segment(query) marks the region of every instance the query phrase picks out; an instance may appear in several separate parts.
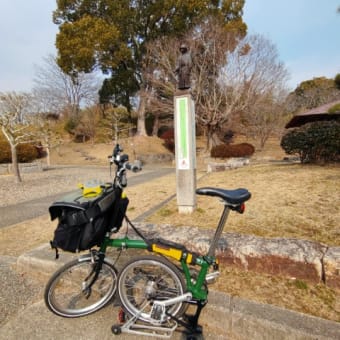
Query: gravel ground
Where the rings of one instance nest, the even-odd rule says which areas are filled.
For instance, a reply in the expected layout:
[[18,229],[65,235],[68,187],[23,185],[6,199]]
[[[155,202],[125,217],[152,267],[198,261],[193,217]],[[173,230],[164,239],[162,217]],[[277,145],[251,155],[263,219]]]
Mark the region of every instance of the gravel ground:
[[92,179],[97,179],[104,182],[110,182],[110,173],[108,167],[90,166],[84,166],[80,167],[62,167],[54,168],[40,172],[24,173],[22,175],[22,182],[17,184],[13,175],[0,175],[0,196],[1,198],[0,207],[6,206],[34,199],[74,190],[76,189],[78,183],[83,183]]
[[42,298],[43,282],[34,281],[25,275],[19,274],[15,269],[16,257],[6,256],[0,256],[0,305],[1,312],[0,323],[0,327],[10,320],[10,318],[15,315],[21,310],[32,303],[37,301]]

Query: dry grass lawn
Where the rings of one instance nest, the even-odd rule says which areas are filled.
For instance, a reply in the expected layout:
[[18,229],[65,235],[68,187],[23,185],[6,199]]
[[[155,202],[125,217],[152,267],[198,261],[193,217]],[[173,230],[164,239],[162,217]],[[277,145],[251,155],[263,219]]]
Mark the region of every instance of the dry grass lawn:
[[[336,166],[312,166],[296,164],[258,164],[224,172],[205,174],[199,173],[198,187],[209,186],[230,189],[245,187],[252,193],[252,197],[246,204],[246,210],[243,215],[231,213],[226,230],[265,237],[291,237],[311,240],[324,243],[329,245],[340,246],[340,196],[340,169]],[[167,223],[178,226],[185,225],[193,225],[205,228],[215,228],[221,212],[222,206],[216,198],[197,196],[197,210],[192,215],[178,214],[177,209],[177,203],[175,198],[147,220],[154,223]],[[152,183],[149,190],[155,198],[155,203],[175,192],[175,178],[161,178]],[[138,196],[149,187],[145,185],[145,190],[135,187],[128,188],[132,208],[136,211],[135,204],[139,203]]]
[[[252,196],[243,215],[231,213],[226,230],[240,233],[253,234],[264,237],[283,237],[307,239],[335,246],[340,246],[340,166],[315,166],[286,163],[268,162],[268,159],[282,159],[283,154],[279,147],[278,141],[274,140],[266,146],[265,150],[256,153],[250,166],[223,172],[207,174],[204,162],[199,158],[197,176],[199,186],[213,186],[231,189],[241,187],[248,188]],[[298,280],[292,280],[247,272],[229,268],[221,268],[221,278],[212,288],[234,295],[287,308],[340,322],[340,291],[329,288],[322,284],[314,285]],[[45,242],[49,241],[55,227],[47,215],[21,224],[0,229],[0,255],[11,255],[16,256]],[[190,215],[177,214],[176,198],[172,200],[155,213],[146,219],[153,223],[167,223],[178,226],[191,225],[214,229],[217,223],[222,208],[216,199],[207,197],[198,197],[196,212]],[[176,190],[175,174],[125,189],[131,202],[127,213],[131,219],[135,218],[174,194]],[[64,147],[61,151],[61,157],[55,153],[52,158],[54,162],[80,164],[105,164],[112,148],[110,145],[81,145],[72,144],[70,148]],[[140,139],[135,141],[127,140],[123,144],[130,156],[134,153],[162,153],[162,147],[157,139]],[[11,240],[22,238],[22,249],[13,246]],[[87,156],[95,157],[91,160],[86,159]]]

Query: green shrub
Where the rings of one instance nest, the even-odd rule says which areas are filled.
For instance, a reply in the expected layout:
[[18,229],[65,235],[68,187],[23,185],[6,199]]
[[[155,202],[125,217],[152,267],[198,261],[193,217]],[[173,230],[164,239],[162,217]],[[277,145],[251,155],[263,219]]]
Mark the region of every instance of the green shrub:
[[249,157],[254,154],[255,150],[254,146],[248,143],[242,143],[238,144],[221,144],[216,146],[211,149],[211,157],[218,158],[242,157]]
[[298,154],[302,163],[313,163],[337,161],[340,161],[340,121],[324,121],[308,123],[298,128],[293,129],[284,135],[281,140],[281,146],[287,154]]
[[[39,154],[37,149],[34,145],[30,144],[26,143],[28,144],[19,144],[16,149],[17,149],[18,162],[24,163],[27,162],[31,162],[36,159],[38,158]],[[10,146],[7,142],[0,142],[0,163],[11,163],[12,161]]]

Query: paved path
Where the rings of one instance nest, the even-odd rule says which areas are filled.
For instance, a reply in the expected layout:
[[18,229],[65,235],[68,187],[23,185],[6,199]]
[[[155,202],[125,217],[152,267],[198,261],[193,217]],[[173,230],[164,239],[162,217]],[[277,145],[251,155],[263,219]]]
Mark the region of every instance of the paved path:
[[[29,219],[35,218],[48,213],[48,207],[55,201],[67,193],[60,193],[32,200],[19,203],[14,205],[10,205],[5,207],[0,207],[0,227],[2,227],[22,222]],[[153,179],[167,175],[174,172],[176,170],[173,168],[159,168],[155,169],[147,169],[137,174],[129,173],[128,185],[131,186],[146,182]]]
[[[0,273],[6,281],[0,280],[0,302],[6,302],[5,306],[10,308],[5,308],[2,312],[2,318],[0,318],[0,340],[15,340],[19,339],[34,340],[66,340],[70,339],[75,340],[95,340],[99,339],[116,340],[148,340],[150,339],[161,340],[157,337],[143,336],[123,333],[118,336],[114,336],[111,331],[111,326],[117,323],[118,314],[120,309],[117,301],[109,303],[108,305],[95,313],[84,317],[68,319],[57,316],[50,312],[46,307],[43,300],[44,289],[48,278],[51,275],[50,270],[54,271],[54,266],[45,266],[45,264],[56,262],[53,258],[53,253],[49,248],[44,251],[39,251],[45,259],[44,266],[46,270],[45,274],[37,274],[30,267],[22,276],[21,271],[17,272],[13,267],[17,259],[0,255]],[[201,324],[204,325],[204,337],[199,337],[198,340],[225,340],[224,336],[216,334],[202,318]],[[124,262],[130,258],[131,254],[136,255],[132,249],[128,252],[124,252],[119,258],[118,267],[122,266]],[[171,340],[186,340],[180,329],[171,336]],[[58,261],[60,265],[68,261],[73,255],[63,253]],[[11,285],[7,285],[10,280]]]

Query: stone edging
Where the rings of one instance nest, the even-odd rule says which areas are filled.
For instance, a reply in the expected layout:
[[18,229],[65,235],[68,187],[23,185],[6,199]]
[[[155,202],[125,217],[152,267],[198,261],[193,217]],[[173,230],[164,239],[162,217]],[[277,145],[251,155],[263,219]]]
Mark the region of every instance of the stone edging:
[[[243,235],[235,233],[223,233],[219,243],[219,247],[217,254],[222,262],[241,268],[248,270],[304,280],[315,283],[322,282],[331,287],[340,288],[340,247],[331,247],[315,242],[297,239],[275,238],[270,239],[248,235]],[[168,225],[158,225],[143,223],[135,223],[140,231],[148,237],[153,238],[161,237],[161,238],[184,244],[189,249],[201,253],[207,253],[212,235],[212,231],[195,227],[184,227],[178,228]]]
[[208,173],[213,172],[224,171],[229,169],[233,169],[248,165],[250,161],[248,157],[232,157],[234,158],[229,158],[223,162],[209,161],[207,165],[207,171]]
[[215,291],[209,291],[209,302],[203,312],[205,319],[209,321],[209,327],[212,327],[217,334],[223,334],[228,339],[288,339],[292,340],[296,339],[315,340],[336,339],[340,333],[340,323],[292,311],[272,305],[264,304],[253,301],[243,299],[238,297],[234,297]]
[[[25,163],[21,163],[19,164],[19,168],[20,172],[25,173],[40,171],[44,170],[43,169],[41,162],[37,161],[39,162]],[[13,173],[12,169],[13,167],[11,163],[8,163],[4,164],[0,164],[0,175],[4,175]]]

